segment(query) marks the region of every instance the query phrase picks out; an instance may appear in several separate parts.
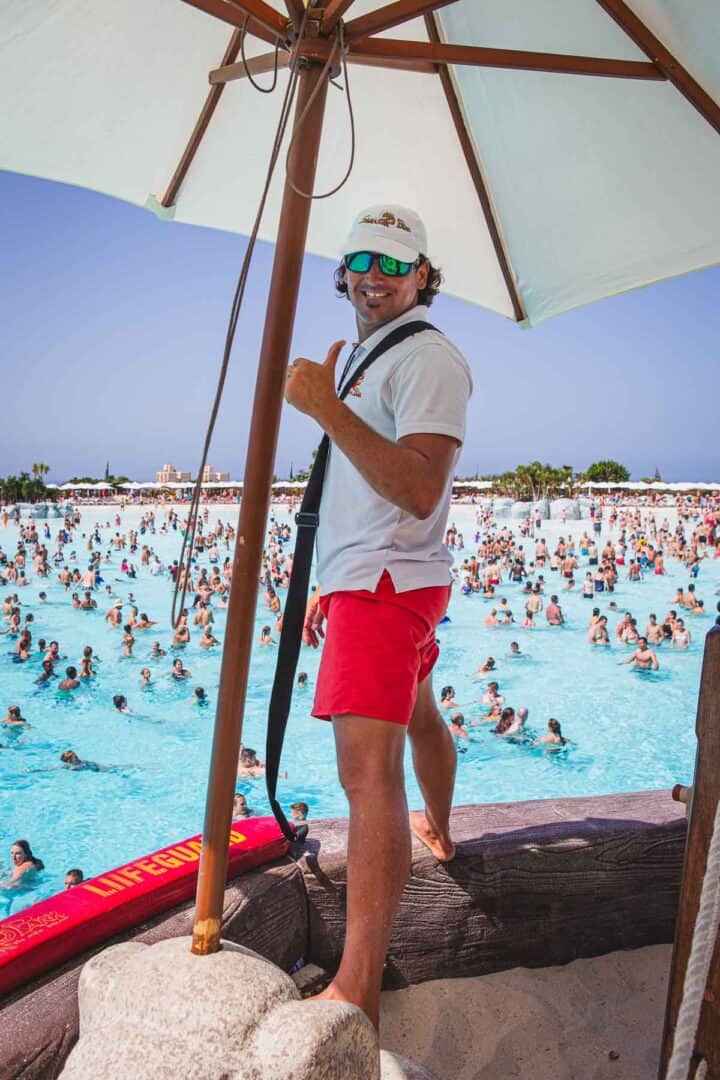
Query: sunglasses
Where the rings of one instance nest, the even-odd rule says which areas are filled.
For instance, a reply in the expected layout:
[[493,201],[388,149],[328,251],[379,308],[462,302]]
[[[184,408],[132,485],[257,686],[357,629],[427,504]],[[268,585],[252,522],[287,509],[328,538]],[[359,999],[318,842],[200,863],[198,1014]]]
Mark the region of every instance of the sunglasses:
[[357,273],[368,273],[374,261],[378,263],[381,273],[387,276],[405,276],[420,264],[421,258],[411,262],[402,261],[388,255],[365,251],[359,251],[344,256],[343,263],[348,270]]

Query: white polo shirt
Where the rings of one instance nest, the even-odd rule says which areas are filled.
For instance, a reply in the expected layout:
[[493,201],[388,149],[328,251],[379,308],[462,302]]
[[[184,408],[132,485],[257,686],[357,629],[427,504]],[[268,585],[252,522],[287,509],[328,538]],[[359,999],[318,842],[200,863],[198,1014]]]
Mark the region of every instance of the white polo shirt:
[[[374,590],[386,568],[398,592],[450,583],[452,557],[443,543],[452,490],[452,470],[443,496],[429,519],[420,520],[378,495],[339,448],[332,444],[322,493],[317,538],[318,581],[324,594],[339,590]],[[450,436],[463,444],[467,403],[473,387],[470,370],[461,352],[438,331],[428,331],[408,338],[378,357],[345,398],[345,404],[377,433],[394,442],[410,434],[427,433]],[[427,306],[419,305],[376,331],[355,351],[351,371],[356,370],[363,359],[386,334],[407,322],[428,319]]]

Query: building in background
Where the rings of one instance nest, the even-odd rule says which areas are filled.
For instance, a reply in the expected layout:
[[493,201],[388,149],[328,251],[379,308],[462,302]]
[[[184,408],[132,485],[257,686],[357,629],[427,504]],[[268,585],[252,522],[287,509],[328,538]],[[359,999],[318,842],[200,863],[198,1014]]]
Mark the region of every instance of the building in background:
[[164,464],[162,469],[156,472],[155,479],[156,484],[160,485],[177,482],[191,482],[191,473],[188,471],[177,471],[174,466],[170,464]]
[[230,481],[230,476],[229,472],[222,472],[214,470],[211,465],[208,464],[203,467],[202,480],[203,483],[214,482],[225,482]]

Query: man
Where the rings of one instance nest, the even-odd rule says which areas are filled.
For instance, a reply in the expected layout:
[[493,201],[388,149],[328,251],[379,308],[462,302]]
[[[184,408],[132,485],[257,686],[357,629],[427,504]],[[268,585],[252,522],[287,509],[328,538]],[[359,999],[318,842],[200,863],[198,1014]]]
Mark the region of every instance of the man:
[[527,614],[533,616],[537,614],[542,610],[544,605],[539,586],[538,585],[534,585],[531,593],[526,602],[525,609]]
[[106,613],[104,618],[111,626],[115,628],[121,625],[122,619],[122,610],[123,604],[121,600],[117,599]]
[[448,727],[454,738],[461,738],[469,741],[469,735],[464,726],[465,722],[464,714],[460,712],[452,714],[448,723]]
[[244,794],[236,792],[233,801],[233,813],[232,815],[233,821],[240,819],[247,819],[253,816],[254,811],[249,808]]
[[64,691],[69,691],[77,689],[80,685],[80,683],[77,677],[77,669],[73,666],[68,666],[66,669],[66,677],[61,680],[58,685],[58,689]]
[[[465,414],[472,383],[465,359],[441,333],[429,330],[405,339],[381,355],[354,384],[344,403],[337,397],[335,368],[343,341],[333,344],[323,364],[300,358],[289,368],[286,399],[318,422],[333,441],[321,504],[318,540],[318,576],[321,586],[308,605],[304,634],[305,643],[317,646],[325,617],[329,621],[312,713],[333,723],[340,779],[349,800],[347,923],[344,953],[336,977],[321,997],[358,1004],[378,1027],[382,971],[392,922],[410,867],[410,833],[403,772],[405,732],[410,736],[416,775],[425,800],[425,811],[411,815],[410,828],[441,862],[455,856],[448,824],[457,759],[455,743],[435,704],[430,673],[438,654],[435,632],[449,600],[450,556],[443,545],[454,467],[465,432]],[[380,206],[364,211],[355,219],[335,281],[355,309],[358,341],[345,374],[351,379],[362,359],[390,332],[406,323],[423,320],[442,279],[430,262],[424,225],[416,213],[401,206]]]
[[84,879],[83,870],[75,868],[68,871],[65,876],[64,885],[65,890],[67,890],[78,885],[83,882]]
[[564,617],[561,608],[559,604],[557,595],[551,595],[551,601],[546,610],[546,619],[550,626],[559,626],[564,624]]
[[596,622],[592,623],[590,629],[587,640],[591,645],[606,646],[610,645],[609,635],[607,629],[607,616],[600,616]]
[[633,663],[635,670],[652,670],[656,671],[660,668],[656,655],[653,650],[649,648],[647,638],[641,637],[638,643],[638,647],[632,655],[620,663],[627,664]]

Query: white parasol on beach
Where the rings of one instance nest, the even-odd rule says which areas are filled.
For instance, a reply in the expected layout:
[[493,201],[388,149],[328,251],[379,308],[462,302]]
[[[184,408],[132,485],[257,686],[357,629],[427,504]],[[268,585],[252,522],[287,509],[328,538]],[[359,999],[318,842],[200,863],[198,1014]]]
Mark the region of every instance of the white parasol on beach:
[[465,490],[490,490],[494,486],[493,481],[473,480],[454,480],[452,486],[454,490],[464,489]]
[[[326,15],[304,55],[326,58],[338,16],[344,14],[349,78],[357,135],[357,152],[349,181],[310,221],[305,250],[332,258],[357,208],[391,199],[417,208],[427,222],[432,257],[445,271],[446,291],[528,324],[613,294],[720,261],[720,138],[720,18],[716,0],[598,0],[403,0],[382,7],[382,0],[325,0]],[[262,187],[286,74],[287,48],[280,49],[278,93],[261,95],[249,84],[239,54],[240,29],[251,14],[246,50],[258,79],[268,84],[276,40],[286,47],[294,33],[287,10],[299,16],[302,0],[151,0],[99,4],[84,0],[21,4],[3,0],[0,4],[0,167],[89,187],[156,210],[163,217],[248,234]],[[327,101],[318,175],[321,190],[340,180],[351,147],[346,96],[332,89]],[[281,205],[281,186],[272,187],[260,237],[275,240]],[[215,83],[204,105],[210,72]]]

